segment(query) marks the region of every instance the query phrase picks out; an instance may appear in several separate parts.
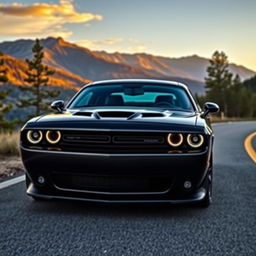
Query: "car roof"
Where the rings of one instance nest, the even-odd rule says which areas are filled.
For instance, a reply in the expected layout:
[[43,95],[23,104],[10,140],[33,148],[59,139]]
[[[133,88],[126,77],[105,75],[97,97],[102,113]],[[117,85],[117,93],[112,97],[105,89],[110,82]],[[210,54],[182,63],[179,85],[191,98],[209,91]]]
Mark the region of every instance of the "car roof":
[[113,80],[109,80],[95,81],[85,85],[84,87],[96,85],[102,85],[109,84],[114,85],[112,84],[129,83],[137,83],[158,84],[176,86],[181,87],[187,89],[189,88],[185,85],[179,82],[173,81],[164,80],[150,79],[111,79]]

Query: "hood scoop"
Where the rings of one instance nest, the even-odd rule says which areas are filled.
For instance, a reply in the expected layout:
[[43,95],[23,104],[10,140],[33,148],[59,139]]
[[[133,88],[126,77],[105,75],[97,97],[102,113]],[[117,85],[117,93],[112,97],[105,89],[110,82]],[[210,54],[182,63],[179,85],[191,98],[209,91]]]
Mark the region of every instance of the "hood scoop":
[[84,111],[86,112],[79,111],[74,113],[73,112],[73,116],[80,116],[89,117],[97,119],[112,118],[122,118],[129,120],[139,118],[155,118],[164,117],[167,115],[163,113],[153,112],[147,112],[127,111],[96,111],[90,112]]
[[122,111],[103,111],[101,112],[97,112],[100,117],[103,118],[128,118],[133,115],[134,115],[134,112]]
[[98,115],[102,118],[125,118],[129,120],[137,118],[148,118],[158,117],[162,117],[166,116],[162,113],[150,112],[144,113],[138,112],[120,111],[106,111],[102,112],[97,112]]
[[148,113],[143,113],[141,114],[143,118],[147,118],[158,117],[162,117],[166,116],[162,113],[153,113],[155,112],[151,113],[150,112]]
[[91,112],[77,112],[72,115],[77,116],[84,116],[91,117],[93,113]]

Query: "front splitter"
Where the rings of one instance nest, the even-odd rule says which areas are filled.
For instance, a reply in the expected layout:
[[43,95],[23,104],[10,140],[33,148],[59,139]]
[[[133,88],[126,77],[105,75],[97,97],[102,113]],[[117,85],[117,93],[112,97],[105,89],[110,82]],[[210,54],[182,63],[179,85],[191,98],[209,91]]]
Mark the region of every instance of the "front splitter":
[[201,188],[193,194],[188,196],[188,197],[180,199],[167,199],[161,200],[163,199],[157,199],[149,200],[151,199],[143,200],[142,199],[136,200],[131,200],[127,199],[123,200],[119,200],[112,199],[114,200],[98,199],[94,199],[83,197],[66,196],[56,195],[50,195],[41,193],[35,186],[31,183],[27,190],[27,194],[34,197],[44,199],[63,199],[67,200],[86,201],[90,202],[111,203],[162,203],[179,204],[194,203],[202,201],[205,198],[206,194],[206,190],[203,188]]

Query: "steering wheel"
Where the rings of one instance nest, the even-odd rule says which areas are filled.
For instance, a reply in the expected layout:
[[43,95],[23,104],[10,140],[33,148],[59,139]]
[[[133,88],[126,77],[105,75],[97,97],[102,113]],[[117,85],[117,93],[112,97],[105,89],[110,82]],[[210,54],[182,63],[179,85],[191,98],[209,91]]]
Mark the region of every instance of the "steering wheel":
[[174,107],[174,105],[168,102],[166,102],[162,101],[164,102],[159,102],[154,104],[154,106],[159,107],[170,107],[170,108]]

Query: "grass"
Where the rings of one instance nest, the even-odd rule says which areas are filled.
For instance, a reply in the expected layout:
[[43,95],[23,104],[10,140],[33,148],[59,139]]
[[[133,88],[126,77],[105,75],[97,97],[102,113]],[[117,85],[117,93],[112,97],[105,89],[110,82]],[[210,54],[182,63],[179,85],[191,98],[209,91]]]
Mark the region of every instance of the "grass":
[[11,133],[0,133],[0,155],[5,156],[18,156],[19,154],[19,132],[13,132]]

